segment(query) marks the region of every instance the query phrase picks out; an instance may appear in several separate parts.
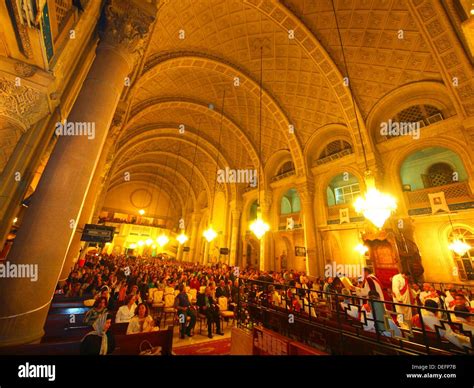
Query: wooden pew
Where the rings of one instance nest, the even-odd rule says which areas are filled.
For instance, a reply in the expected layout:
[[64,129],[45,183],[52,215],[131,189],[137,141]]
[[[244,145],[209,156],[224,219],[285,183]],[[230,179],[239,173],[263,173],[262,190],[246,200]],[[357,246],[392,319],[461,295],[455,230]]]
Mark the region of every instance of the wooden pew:
[[163,330],[146,333],[123,335],[115,335],[116,347],[112,355],[138,355],[140,352],[140,345],[143,343],[142,350],[148,349],[149,347],[142,342],[147,341],[153,346],[161,346],[163,355],[172,355],[173,326],[169,326],[167,330]]
[[0,347],[0,355],[18,355],[22,356],[39,355],[79,355],[81,342],[79,341],[69,341],[71,342],[48,343],[35,344],[31,344],[15,346],[4,347]]
[[[139,334],[127,335],[123,334],[115,336],[116,347],[112,355],[139,355],[140,351],[140,346],[144,341],[148,341],[153,346],[161,346],[163,355],[172,355],[173,327],[169,326],[167,330],[163,330],[154,332]],[[0,355],[79,355],[81,342],[77,340],[75,341],[43,343],[4,347],[0,347]],[[116,324],[121,326],[116,327],[116,330],[123,330],[123,324]],[[142,350],[146,350],[149,348],[143,343]]]

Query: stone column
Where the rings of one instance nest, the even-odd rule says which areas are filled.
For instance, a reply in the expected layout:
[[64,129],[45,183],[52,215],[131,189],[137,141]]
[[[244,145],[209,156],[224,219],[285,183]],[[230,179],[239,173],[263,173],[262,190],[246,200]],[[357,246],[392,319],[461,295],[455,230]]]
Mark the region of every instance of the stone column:
[[240,226],[241,210],[239,209],[233,209],[231,215],[232,213],[232,224],[231,235],[230,258],[230,265],[232,266],[236,265],[237,262],[238,246]]
[[0,280],[0,346],[13,345],[39,341],[44,334],[43,328],[56,285],[60,276],[67,252],[70,246],[93,175],[124,85],[124,79],[131,73],[135,62],[140,56],[150,26],[157,12],[149,3],[135,1],[111,0],[104,9],[105,22],[97,54],[67,121],[78,129],[80,125],[95,125],[95,136],[60,136],[35,192],[30,206],[7,259],[11,264],[24,265],[37,270],[37,281],[32,281],[28,278],[8,278]]
[[322,274],[319,273],[322,266],[318,261],[317,255],[316,230],[313,207],[314,199],[314,182],[306,180],[305,182],[301,182],[296,186],[299,194],[302,210],[306,252],[307,250],[306,259],[306,269],[307,275],[315,277]]
[[[102,151],[96,170],[85,200],[77,226],[81,229],[84,228],[85,224],[92,222],[92,219],[95,203],[104,179],[104,174],[107,169],[107,164],[109,157],[109,153],[115,143],[116,139],[115,137],[108,137]],[[67,254],[59,280],[60,283],[66,280],[72,268],[79,257],[79,253],[82,244],[81,239],[82,233],[76,230],[75,232]]]
[[[260,250],[259,267],[261,271],[268,271],[271,259],[272,253],[271,245],[272,243],[272,237],[271,228],[260,240]],[[270,213],[272,201],[272,192],[269,190],[265,191],[262,191],[261,195],[260,204],[260,208],[263,220],[270,225]]]
[[198,258],[196,249],[197,247],[197,240],[198,236],[197,236],[199,229],[200,218],[200,214],[197,213],[193,213],[191,219],[192,229],[191,233],[190,246],[190,252],[188,253],[188,257],[191,257],[191,262],[197,262],[197,256]]
[[182,261],[183,259],[183,244],[179,244],[178,242],[177,258],[178,261]]
[[202,260],[202,264],[205,265],[207,265],[209,261],[209,252],[210,246],[212,242],[208,242],[208,241],[204,239],[205,246],[204,255]]

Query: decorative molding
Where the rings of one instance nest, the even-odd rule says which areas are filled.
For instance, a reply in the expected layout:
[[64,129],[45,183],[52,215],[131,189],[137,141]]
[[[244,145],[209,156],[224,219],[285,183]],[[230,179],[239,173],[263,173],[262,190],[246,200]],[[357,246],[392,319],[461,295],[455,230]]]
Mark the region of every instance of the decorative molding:
[[16,86],[14,82],[4,78],[0,78],[0,115],[4,115],[24,124],[26,128],[37,122],[49,112],[48,108],[47,97],[46,95],[33,88],[26,86]]
[[25,78],[29,78],[33,76],[37,71],[38,69],[35,67],[26,63],[22,62],[15,62],[14,65],[15,73],[20,77]]
[[104,42],[122,51],[131,56],[134,63],[144,54],[145,44],[149,34],[150,28],[155,19],[157,10],[156,5],[130,0],[109,0],[104,12],[105,20],[105,27],[101,32],[101,37]]

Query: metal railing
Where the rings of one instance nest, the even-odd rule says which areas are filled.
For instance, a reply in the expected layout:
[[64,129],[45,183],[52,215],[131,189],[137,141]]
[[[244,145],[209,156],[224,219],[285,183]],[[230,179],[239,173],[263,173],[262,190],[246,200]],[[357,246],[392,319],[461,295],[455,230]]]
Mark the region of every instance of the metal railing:
[[240,278],[240,291],[237,309],[237,320],[240,327],[251,328],[255,325],[264,327],[283,335],[334,354],[427,354],[442,355],[473,354],[474,342],[474,313],[462,313],[465,322],[458,321],[454,311],[359,297],[335,292],[327,292],[291,287],[284,285]]

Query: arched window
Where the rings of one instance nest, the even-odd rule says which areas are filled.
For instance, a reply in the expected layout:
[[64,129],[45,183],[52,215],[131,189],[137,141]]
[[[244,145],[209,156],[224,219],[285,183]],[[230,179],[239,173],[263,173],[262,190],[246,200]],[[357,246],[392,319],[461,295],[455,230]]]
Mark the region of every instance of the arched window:
[[381,136],[382,141],[407,134],[403,128],[408,128],[405,124],[416,125],[418,130],[423,127],[428,126],[437,122],[444,120],[442,112],[436,107],[429,105],[413,105],[399,112],[391,118],[388,122],[392,123],[392,127],[396,123],[401,127],[400,131],[393,131],[400,134],[392,134],[392,130],[389,131]]
[[452,167],[448,164],[443,162],[439,162],[432,165],[428,168],[427,174],[423,177],[425,185],[425,187],[434,187],[441,186],[453,183],[453,174],[454,172]]
[[404,191],[415,191],[437,186],[460,183],[468,181],[468,175],[463,163],[459,155],[449,149],[442,147],[427,147],[412,153],[405,159],[400,168],[400,174]]
[[333,179],[332,179],[327,188],[327,202],[328,206],[331,206],[345,204],[349,204],[353,202],[356,197],[360,195],[360,187],[358,179],[354,175],[347,173],[336,175]]
[[289,189],[283,196],[281,200],[280,209],[280,214],[282,215],[294,213],[297,213],[301,211],[301,207],[299,194],[296,189]]
[[271,180],[272,182],[277,181],[284,178],[294,174],[295,172],[295,167],[293,162],[291,161],[287,161],[280,167],[277,173]]
[[249,222],[254,220],[257,218],[257,214],[258,204],[257,200],[255,200],[250,207],[249,212]]
[[317,166],[318,165],[327,163],[331,161],[353,153],[352,145],[346,141],[342,140],[337,140],[333,141],[326,145],[316,161]]
[[456,239],[458,239],[471,247],[471,249],[469,250],[462,256],[454,252],[453,251],[453,256],[457,267],[459,279],[466,281],[469,280],[474,280],[474,233],[468,229],[462,228],[456,228],[452,232],[449,237],[449,243]]

